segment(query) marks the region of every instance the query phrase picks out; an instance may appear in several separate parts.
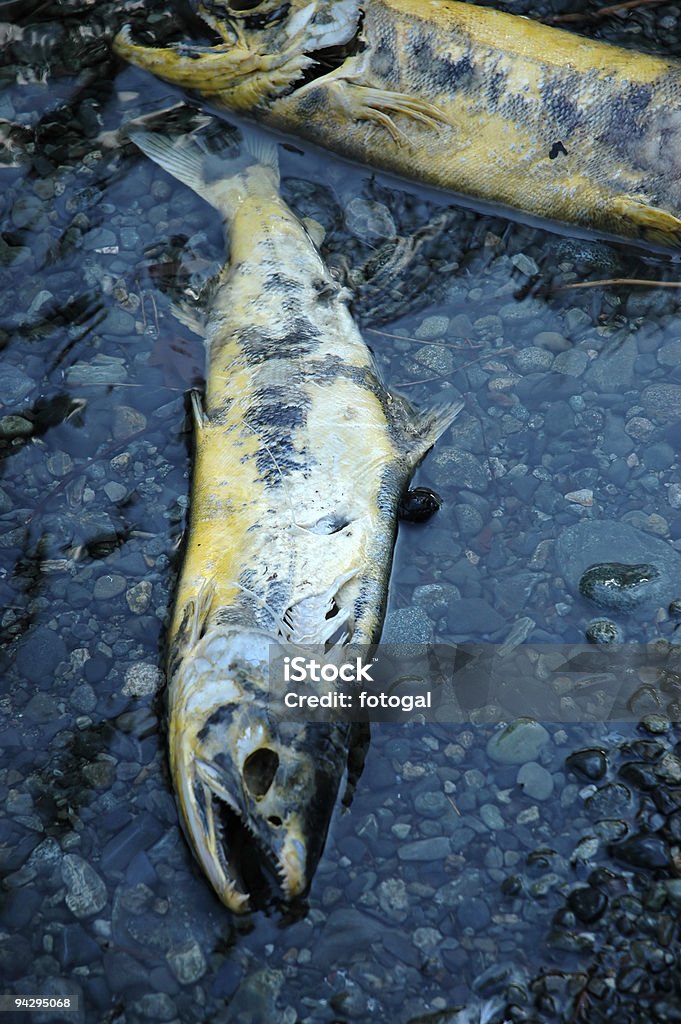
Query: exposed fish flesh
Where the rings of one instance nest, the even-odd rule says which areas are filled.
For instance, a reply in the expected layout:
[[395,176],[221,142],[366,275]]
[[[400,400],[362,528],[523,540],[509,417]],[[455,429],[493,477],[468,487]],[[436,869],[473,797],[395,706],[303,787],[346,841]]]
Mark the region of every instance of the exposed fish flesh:
[[555,220],[672,246],[681,244],[681,62],[596,42],[520,17],[454,0],[297,0],[241,4],[215,0],[198,11],[223,40],[219,45],[156,48],[135,44],[127,27],[117,36],[114,47],[121,56],[232,111],[248,114],[270,127],[301,136],[346,157],[420,181]]
[[378,638],[386,598],[399,502],[413,468],[458,412],[458,404],[417,416],[404,400],[386,390],[347,308],[347,294],[329,274],[309,234],[279,196],[276,147],[268,143],[251,143],[261,162],[248,155],[215,164],[191,134],[174,141],[162,134],[131,132],[130,137],[146,154],[216,207],[228,231],[230,256],[215,285],[202,322],[186,311],[180,316],[204,337],[207,351],[206,397],[195,397],[196,451],[191,497],[189,534],[169,635],[169,741],[171,770],[186,834],[200,864],[223,902],[236,912],[247,909],[255,860],[277,881],[285,900],[305,892],[321,853],[348,752],[348,723],[286,723],[269,714],[269,654],[286,645],[367,645]]

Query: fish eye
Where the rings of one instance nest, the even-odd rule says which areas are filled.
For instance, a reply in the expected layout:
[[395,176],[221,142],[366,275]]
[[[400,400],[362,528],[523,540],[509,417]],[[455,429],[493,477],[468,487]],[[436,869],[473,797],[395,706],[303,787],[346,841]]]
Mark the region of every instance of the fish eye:
[[266,747],[261,747],[247,757],[243,767],[243,776],[247,787],[253,797],[258,800],[266,795],[274,779],[279,763],[279,759],[276,752]]

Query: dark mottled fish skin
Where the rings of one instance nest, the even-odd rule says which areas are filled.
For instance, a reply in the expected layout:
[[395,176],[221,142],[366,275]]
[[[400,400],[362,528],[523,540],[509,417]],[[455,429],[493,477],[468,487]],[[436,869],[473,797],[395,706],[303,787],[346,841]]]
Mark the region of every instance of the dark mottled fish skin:
[[250,146],[259,156],[226,161],[216,176],[195,139],[136,132],[130,136],[146,154],[216,207],[229,230],[230,258],[216,284],[201,328],[207,348],[206,394],[194,399],[196,450],[190,505],[190,529],[169,632],[168,689],[170,765],[186,834],[203,869],[223,902],[235,912],[248,909],[250,894],[233,840],[241,825],[251,836],[255,854],[276,877],[286,900],[301,895],[308,886],[321,853],[348,754],[349,725],[345,722],[278,721],[271,711],[270,658],[280,652],[329,645],[342,657],[349,645],[365,647],[378,637],[387,593],[399,500],[415,465],[458,412],[455,406],[420,416],[381,384],[371,355],[347,308],[348,296],[332,278],[305,229],[280,198],[275,146],[251,138]]
[[[249,114],[268,126],[301,136],[342,155],[432,185],[512,207],[541,217],[675,247],[681,240],[681,63],[586,39],[509,14],[452,0],[371,0],[364,4],[350,0],[335,4],[295,0],[263,29],[248,28],[241,13],[226,3],[212,4],[211,24],[233,45],[223,54],[155,49],[134,44],[126,31],[116,39],[119,54],[234,111]],[[310,57],[325,46],[343,45],[349,53],[328,73]]]

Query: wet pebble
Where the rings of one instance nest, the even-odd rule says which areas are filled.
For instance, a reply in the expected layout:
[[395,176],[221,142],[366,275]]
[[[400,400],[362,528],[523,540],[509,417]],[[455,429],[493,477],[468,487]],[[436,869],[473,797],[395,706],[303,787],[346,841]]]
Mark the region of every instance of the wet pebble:
[[32,682],[46,684],[53,676],[58,664],[67,657],[67,647],[61,637],[54,631],[46,627],[38,627],[29,631],[21,642],[16,654],[16,665],[23,676]]
[[33,380],[23,371],[8,363],[0,366],[0,406],[10,406],[18,403],[30,393],[35,385]]
[[641,402],[649,415],[663,422],[676,421],[681,419],[681,385],[670,383],[656,383],[645,388],[641,395]]
[[535,761],[538,753],[551,740],[548,731],[539,723],[529,718],[521,718],[492,735],[487,744],[487,755],[500,764],[524,764],[531,761]]
[[12,440],[13,438],[28,437],[32,435],[34,427],[30,421],[19,415],[7,415],[0,418],[0,439],[8,440]]
[[653,564],[629,564],[617,562],[608,562],[592,566],[580,577],[579,590],[582,595],[601,607],[624,611],[655,599],[659,593],[660,572]]
[[105,885],[101,878],[88,862],[76,854],[66,854],[63,858],[61,867],[62,877],[66,886],[66,904],[75,916],[81,918],[89,917],[102,910],[107,901],[107,893]]
[[553,794],[554,782],[551,773],[538,763],[533,760],[522,765],[517,775],[517,783],[523,790],[528,797],[542,801],[547,799]]
[[139,697],[150,696],[156,693],[164,683],[164,674],[156,665],[145,662],[141,662],[132,665],[127,668],[122,692],[127,696],[134,696]]
[[450,322],[448,317],[440,315],[433,315],[425,318],[420,324],[415,331],[415,336],[421,340],[432,340],[442,338],[447,332]]
[[187,985],[195,983],[204,975],[207,969],[206,961],[200,946],[195,939],[191,939],[181,945],[172,947],[165,956],[173,974],[180,984]]
[[110,600],[115,598],[125,592],[127,586],[127,582],[125,577],[119,574],[113,573],[108,573],[101,576],[95,581],[93,589],[93,595],[96,600]]
[[396,234],[395,222],[389,210],[384,204],[371,200],[366,200],[358,197],[352,199],[345,208],[345,220],[346,226],[351,233],[364,241],[369,242],[394,238]]
[[417,840],[402,844],[398,849],[398,858],[404,861],[422,862],[440,860],[448,856],[451,851],[450,839],[442,835],[430,838]]
[[654,869],[671,868],[670,853],[667,843],[661,838],[654,835],[640,834],[610,846],[610,853],[614,858],[632,866],[648,869]]
[[584,886],[573,890],[568,897],[568,905],[580,921],[586,924],[590,924],[598,920],[604,912],[608,903],[608,899],[605,893],[591,886]]
[[463,903],[458,907],[457,914],[458,921],[462,928],[470,928],[477,932],[484,930],[489,925],[491,918],[489,909],[485,901],[480,898],[475,897],[465,899]]
[[591,621],[587,626],[585,632],[586,639],[591,643],[604,645],[615,643],[622,643],[624,639],[624,635],[623,631],[619,625],[610,619],[599,618]]

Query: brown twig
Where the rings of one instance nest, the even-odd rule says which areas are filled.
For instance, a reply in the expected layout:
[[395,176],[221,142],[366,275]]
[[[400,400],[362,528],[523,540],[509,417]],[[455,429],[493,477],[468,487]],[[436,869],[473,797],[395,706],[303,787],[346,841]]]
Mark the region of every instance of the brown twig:
[[653,287],[654,288],[681,288],[681,282],[672,281],[666,282],[656,280],[642,279],[616,278],[569,283],[547,289],[546,293],[550,294],[565,290],[571,290],[584,288],[601,287],[619,285]]
[[483,347],[480,344],[474,344],[468,340],[463,344],[449,343],[433,340],[428,340],[420,339],[410,336],[399,335],[376,328],[366,328],[367,332],[379,334],[383,336],[395,339],[423,345],[435,345],[442,347],[450,348],[458,351],[466,349]]
[[576,12],[560,15],[556,15],[543,19],[544,23],[552,25],[585,21],[597,21],[604,17],[645,6],[668,2],[668,0],[626,0],[623,2],[606,6],[592,12]]

